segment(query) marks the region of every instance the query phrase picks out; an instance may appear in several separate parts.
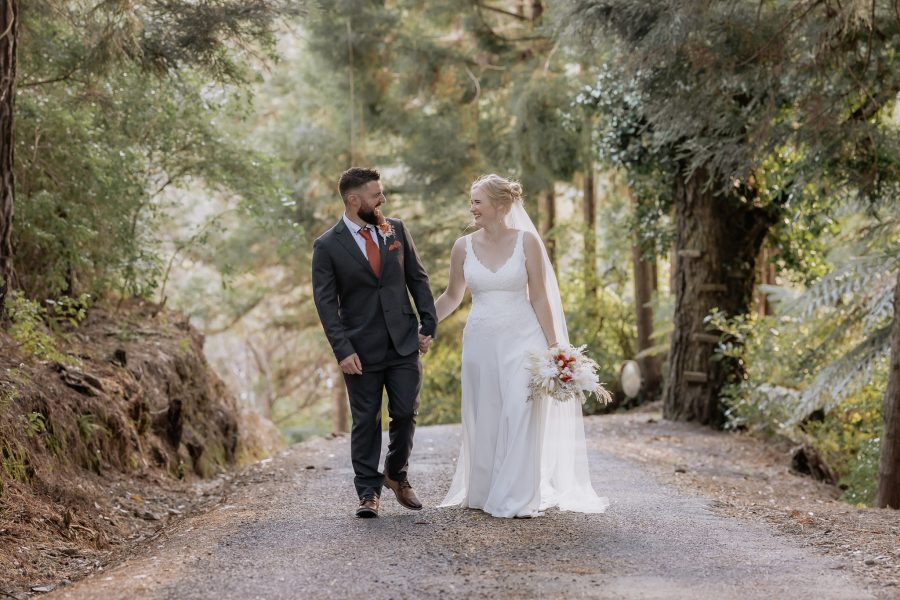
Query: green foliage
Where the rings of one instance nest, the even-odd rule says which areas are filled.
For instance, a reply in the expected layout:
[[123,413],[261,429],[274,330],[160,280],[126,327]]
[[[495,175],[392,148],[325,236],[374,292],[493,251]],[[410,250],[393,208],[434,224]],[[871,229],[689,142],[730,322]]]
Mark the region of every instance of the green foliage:
[[841,485],[847,488],[843,496],[847,501],[863,506],[871,506],[876,498],[881,448],[880,437],[866,438],[861,444],[859,449],[850,466],[849,471],[841,480]]
[[[786,146],[800,153],[806,173],[815,173],[835,183],[885,197],[892,192],[897,170],[878,166],[886,151],[897,146],[896,137],[874,116],[885,113],[900,87],[900,69],[896,69],[898,24],[891,1],[875,1],[862,12],[856,2],[838,6],[820,4],[800,12],[789,2],[733,2],[644,4],[625,0],[570,0],[566,24],[600,47],[616,46],[617,79],[639,92],[640,117],[652,149],[684,162],[687,172],[703,167],[724,194],[736,179],[745,182],[768,156]],[[796,181],[800,190],[811,178]]]
[[54,300],[47,300],[49,309],[43,307],[36,302],[28,299],[19,291],[12,291],[7,298],[6,310],[11,322],[9,332],[24,354],[42,360],[51,360],[68,364],[77,364],[78,360],[59,350],[59,343],[68,328],[75,327],[83,320],[90,305],[90,298],[86,293],[76,299],[64,296]]
[[870,503],[874,496],[882,422],[882,402],[887,380],[888,329],[894,317],[892,301],[896,279],[897,255],[882,248],[896,247],[897,219],[883,217],[874,223],[849,219],[840,235],[828,240],[834,249],[829,257],[836,267],[795,300],[787,300],[780,316],[764,317],[752,315],[726,319],[720,314],[711,315],[710,327],[722,333],[716,354],[722,359],[738,361],[745,377],[724,388],[730,425],[781,435],[811,443],[846,487],[846,499],[858,503]]
[[643,116],[642,93],[635,81],[611,61],[601,63],[593,71],[593,81],[583,86],[575,98],[574,103],[595,118],[596,130],[590,151],[594,160],[623,170],[628,188],[636,201],[635,212],[629,230],[638,232],[642,249],[646,255],[663,256],[673,244],[675,233],[669,221],[672,205],[673,176],[675,167],[668,149],[654,147],[651,130]]
[[76,298],[65,296],[55,299],[57,300],[48,299],[47,302],[50,308],[47,312],[49,323],[57,325],[67,324],[72,327],[76,327],[87,317],[87,312],[91,305],[91,298],[89,294],[83,294]]
[[802,295],[788,306],[789,313],[809,323],[815,323],[818,331],[827,332],[815,350],[822,368],[801,396],[795,421],[819,408],[831,409],[847,397],[857,393],[874,379],[876,373],[885,366],[890,350],[890,329],[896,314],[893,300],[900,260],[900,217],[887,214],[871,220],[851,221],[832,254],[835,269],[815,283]]
[[17,207],[15,235],[17,275],[29,297],[41,298],[90,293],[96,297],[112,291],[122,295],[148,296],[158,285],[163,269],[159,232],[175,207],[166,191],[175,186],[200,185],[209,190],[226,190],[248,199],[269,193],[265,177],[259,177],[262,162],[223,132],[216,120],[246,111],[246,98],[235,85],[247,80],[254,42],[270,48],[273,19],[294,9],[266,0],[204,4],[150,1],[121,5],[117,3],[86,6],[79,0],[60,2],[38,0],[23,7],[19,68],[21,79],[17,100]]
[[47,431],[47,423],[45,415],[39,412],[32,412],[26,415],[22,415],[21,417],[27,437],[33,437]]
[[[587,345],[586,354],[598,363],[600,380],[610,391],[618,378],[619,368],[623,361],[634,356],[636,343],[635,314],[632,299],[625,289],[630,282],[625,271],[606,271],[595,296],[587,299],[582,271],[577,270],[563,281],[561,291],[566,309],[566,319],[571,343],[576,346]],[[604,407],[591,395],[584,407],[585,413],[590,414],[602,411]]]
[[430,350],[423,358],[423,383],[420,400],[418,423],[422,425],[449,423],[458,423],[461,418],[461,367],[462,331],[468,311],[461,309],[440,325],[439,336]]
[[47,316],[47,311],[37,303],[28,299],[19,291],[13,291],[8,296],[6,302],[6,310],[12,323],[9,329],[10,334],[25,355],[34,357],[40,360],[51,360],[64,363],[78,362],[59,350],[57,341],[47,327],[45,320]]
[[838,203],[857,198],[890,204],[897,195],[900,170],[900,139],[891,116],[900,85],[897,64],[900,27],[891,2],[880,0],[862,8],[855,3],[835,6],[820,4],[798,13],[790,2],[637,3],[630,0],[568,0],[562,25],[567,33],[578,34],[600,64],[575,101],[596,116],[595,152],[602,162],[624,168],[638,202],[637,219],[643,250],[660,254],[670,246],[672,237],[665,219],[671,205],[674,175],[700,174],[723,200],[759,205],[778,218],[767,243],[778,252],[774,262],[779,272],[806,285],[828,272],[822,235],[834,231],[834,216]]
[[0,441],[0,463],[6,476],[11,479],[23,482],[27,482],[31,479],[33,472],[29,463],[27,450],[17,441],[7,442]]
[[40,412],[34,411],[24,415],[20,415],[26,436],[30,437],[37,437],[41,439],[48,450],[54,454],[59,455],[62,449],[62,442],[56,434],[51,421],[47,416]]
[[821,421],[811,420],[802,426],[815,442],[816,449],[827,465],[840,475],[840,483],[846,487],[845,498],[850,502],[868,504],[874,500],[876,490],[881,436],[883,431],[882,408],[884,393],[883,383],[887,378],[883,372],[875,376],[872,384],[866,386],[856,394],[849,396],[832,410]]
[[0,412],[9,409],[12,404],[17,400],[21,398],[21,393],[15,382],[4,381],[0,381]]
[[91,413],[79,415],[77,420],[79,433],[81,439],[85,444],[90,445],[94,438],[95,434],[100,433],[109,438],[112,434],[104,423],[97,418],[97,416]]
[[568,89],[571,84],[568,78],[550,73],[537,71],[514,92],[516,99],[513,109],[515,126],[513,130],[515,157],[520,166],[523,185],[534,193],[545,189],[558,180],[566,181],[571,179],[579,165],[578,158],[579,131],[571,124],[571,118],[565,112],[571,103],[572,90]]

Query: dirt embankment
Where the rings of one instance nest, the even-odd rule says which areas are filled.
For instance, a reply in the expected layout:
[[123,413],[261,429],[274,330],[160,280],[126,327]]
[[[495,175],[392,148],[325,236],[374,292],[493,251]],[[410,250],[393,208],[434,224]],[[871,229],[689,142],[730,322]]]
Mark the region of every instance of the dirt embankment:
[[123,308],[93,308],[84,323],[64,335],[58,347],[65,360],[40,360],[26,356],[11,338],[0,332],[0,596],[20,597],[32,591],[40,592],[100,569],[135,544],[153,537],[164,525],[221,498],[230,467],[266,454],[279,444],[276,432],[248,414],[241,414],[236,401],[204,360],[202,336],[181,317],[148,304],[133,304]]

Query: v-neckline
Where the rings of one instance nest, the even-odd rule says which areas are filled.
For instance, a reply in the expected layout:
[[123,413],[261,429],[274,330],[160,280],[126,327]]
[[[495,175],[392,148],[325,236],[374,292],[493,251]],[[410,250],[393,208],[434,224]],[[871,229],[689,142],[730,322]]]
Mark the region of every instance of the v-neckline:
[[474,249],[474,239],[470,237],[470,244],[472,252],[471,252],[476,262],[483,268],[492,274],[496,275],[506,267],[511,261],[515,255],[518,248],[520,233],[517,232],[513,247],[512,252],[504,262],[495,270],[491,269],[481,261]]

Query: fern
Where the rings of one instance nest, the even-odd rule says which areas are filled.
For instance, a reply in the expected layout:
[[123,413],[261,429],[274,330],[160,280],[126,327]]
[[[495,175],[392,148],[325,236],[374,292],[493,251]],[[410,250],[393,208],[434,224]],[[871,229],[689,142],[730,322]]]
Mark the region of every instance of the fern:
[[834,308],[849,302],[854,296],[883,280],[888,272],[892,270],[896,262],[896,257],[886,254],[853,257],[833,272],[824,277],[787,307],[788,314],[793,314],[802,319],[808,319],[824,308]]
[[844,355],[826,365],[815,379],[802,393],[788,424],[796,425],[817,409],[831,410],[849,396],[858,392],[867,384],[872,381],[876,369],[885,365],[890,351],[890,338],[891,324],[875,331]]
[[880,286],[870,297],[864,308],[865,315],[863,321],[864,329],[868,334],[885,322],[889,322],[893,317],[895,308],[893,304],[894,292],[893,288],[896,283],[896,279],[886,275],[882,280]]

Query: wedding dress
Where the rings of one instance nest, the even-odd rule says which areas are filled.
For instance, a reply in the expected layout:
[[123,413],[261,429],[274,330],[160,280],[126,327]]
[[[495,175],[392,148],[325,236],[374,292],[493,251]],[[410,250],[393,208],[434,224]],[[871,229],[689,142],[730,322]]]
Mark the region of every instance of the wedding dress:
[[[578,402],[561,402],[548,398],[528,401],[528,354],[546,349],[547,342],[528,296],[528,278],[523,238],[525,232],[520,228],[512,255],[498,270],[492,271],[481,263],[472,249],[471,235],[465,237],[466,253],[463,268],[466,283],[472,295],[472,305],[463,334],[462,365],[462,442],[456,470],[450,489],[441,505],[476,508],[498,517],[530,517],[550,507],[581,512],[602,513],[610,503],[594,492],[588,473],[586,446],[581,408]],[[546,267],[552,280],[549,284],[551,304],[560,304],[558,288],[544,250]],[[522,207],[517,207],[526,222],[507,219],[509,223],[532,229],[533,225]],[[568,342],[564,321],[556,328],[561,341]]]

